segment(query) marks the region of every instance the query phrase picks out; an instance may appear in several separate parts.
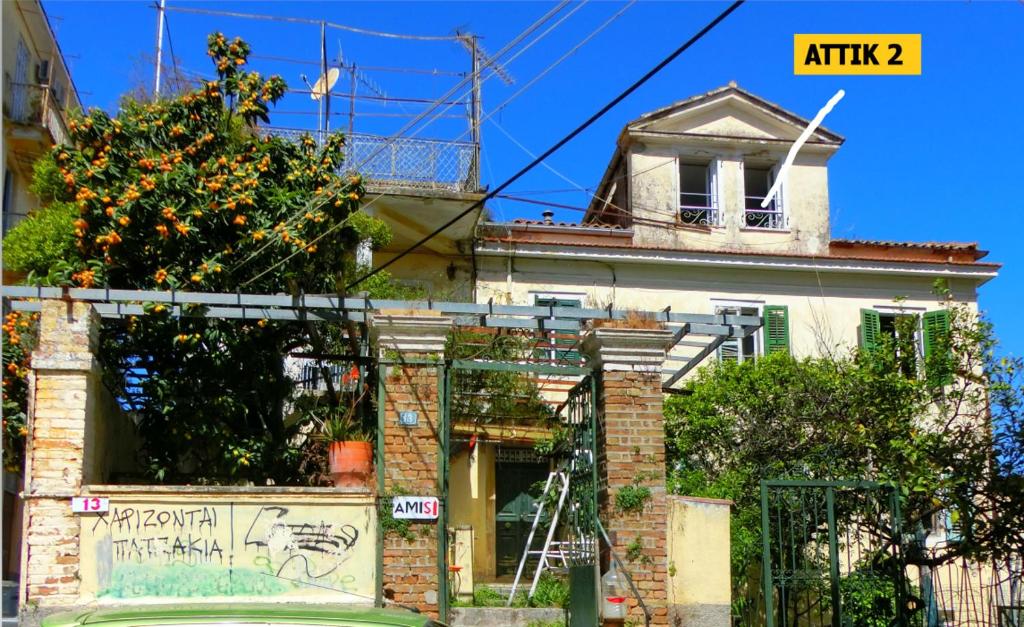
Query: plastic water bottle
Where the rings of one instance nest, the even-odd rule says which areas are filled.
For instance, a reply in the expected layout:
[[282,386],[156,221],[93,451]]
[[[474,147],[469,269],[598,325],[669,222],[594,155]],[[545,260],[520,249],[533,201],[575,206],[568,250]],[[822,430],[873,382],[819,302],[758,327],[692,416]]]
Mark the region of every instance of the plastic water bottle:
[[602,615],[604,619],[626,619],[628,609],[625,580],[618,572],[613,561],[609,570],[601,577],[602,599]]

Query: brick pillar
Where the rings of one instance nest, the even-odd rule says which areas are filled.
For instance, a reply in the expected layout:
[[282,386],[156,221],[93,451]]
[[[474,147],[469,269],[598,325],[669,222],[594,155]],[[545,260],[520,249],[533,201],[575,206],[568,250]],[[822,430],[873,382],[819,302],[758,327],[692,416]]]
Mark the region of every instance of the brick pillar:
[[[439,377],[445,340],[452,323],[451,319],[437,316],[377,315],[373,324],[379,331],[379,344],[385,355],[400,363],[387,366],[384,395],[384,445],[383,477],[385,492],[422,496],[441,496],[439,446],[442,433],[439,396]],[[394,602],[413,607],[436,618],[439,610],[439,541],[438,528],[443,521],[411,521],[411,539],[390,532],[384,539],[383,578],[384,597]],[[416,412],[416,426],[399,425],[399,414],[405,411]],[[436,363],[402,363],[435,359]]]
[[23,560],[20,595],[23,615],[32,608],[47,611],[73,606],[79,597],[79,518],[71,512],[70,498],[78,494],[85,478],[86,438],[92,427],[95,409],[95,392],[100,380],[99,368],[93,354],[99,329],[98,318],[89,303],[47,300],[42,302],[39,343],[32,355],[29,437],[26,452],[25,512],[22,556]]
[[[601,519],[619,557],[623,562],[653,616],[653,624],[668,624],[667,536],[668,520],[665,484],[665,438],[662,407],[661,372],[671,331],[656,329],[596,328],[583,340],[583,349],[594,368],[602,370],[597,399],[599,422],[598,434],[599,506]],[[638,511],[622,511],[616,507],[616,498],[623,490],[636,496],[643,488],[649,489],[650,497],[641,501]],[[643,614],[635,599],[631,599],[630,617],[642,618]]]

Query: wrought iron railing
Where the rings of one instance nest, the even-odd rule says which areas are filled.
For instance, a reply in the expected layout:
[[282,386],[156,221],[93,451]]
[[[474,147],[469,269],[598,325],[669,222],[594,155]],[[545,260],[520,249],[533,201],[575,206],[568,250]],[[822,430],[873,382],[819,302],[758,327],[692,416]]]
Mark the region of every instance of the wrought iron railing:
[[782,230],[786,228],[786,222],[784,214],[774,198],[766,207],[760,207],[764,197],[745,196],[746,205],[744,219],[744,226],[751,228],[757,228],[777,230]]
[[706,226],[714,226],[719,224],[719,211],[714,205],[712,194],[681,192],[680,197],[680,219],[683,224]]
[[48,130],[55,144],[67,143],[68,137],[65,113],[57,95],[50,86],[15,82],[7,82],[5,86],[8,93],[4,105],[5,113],[12,122],[19,124],[37,124]]
[[[384,136],[357,133],[346,136],[345,161],[341,167],[342,171],[358,171],[368,183],[388,187],[453,191],[462,192],[477,192],[480,187],[476,145],[471,142]],[[262,130],[273,135],[296,139],[308,133],[319,142],[325,136],[321,133],[289,128],[268,127]]]

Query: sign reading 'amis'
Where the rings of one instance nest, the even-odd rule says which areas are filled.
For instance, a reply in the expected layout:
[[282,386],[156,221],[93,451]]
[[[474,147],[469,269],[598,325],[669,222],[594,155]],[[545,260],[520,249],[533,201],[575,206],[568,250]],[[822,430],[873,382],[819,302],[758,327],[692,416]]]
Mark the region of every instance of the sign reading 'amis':
[[396,519],[437,520],[439,513],[439,501],[437,497],[423,496],[393,496],[392,513],[392,517]]

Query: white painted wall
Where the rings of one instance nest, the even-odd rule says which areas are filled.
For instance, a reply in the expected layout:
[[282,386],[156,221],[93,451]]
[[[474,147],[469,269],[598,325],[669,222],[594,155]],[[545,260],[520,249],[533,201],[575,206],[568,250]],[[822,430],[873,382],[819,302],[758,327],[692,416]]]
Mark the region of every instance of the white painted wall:
[[[756,304],[788,306],[792,353],[798,356],[820,355],[826,350],[846,350],[857,346],[861,308],[893,307],[897,298],[904,298],[903,307],[928,311],[941,308],[939,300],[932,292],[933,276],[902,276],[787,270],[763,270],[705,267],[701,268],[646,264],[609,264],[561,259],[555,264],[548,260],[519,258],[513,259],[511,275],[507,260],[480,257],[476,301],[485,302],[492,297],[498,302],[533,304],[535,294],[557,292],[586,294],[585,305],[602,307],[612,302],[617,309],[661,310],[670,305],[674,312],[714,314],[716,300],[749,301]],[[956,300],[976,306],[976,292],[973,279],[953,279],[950,283]]]

